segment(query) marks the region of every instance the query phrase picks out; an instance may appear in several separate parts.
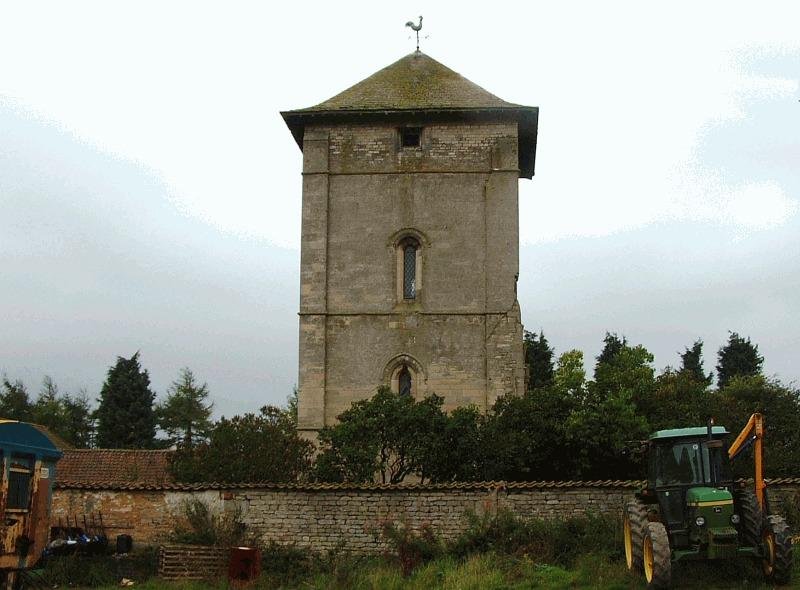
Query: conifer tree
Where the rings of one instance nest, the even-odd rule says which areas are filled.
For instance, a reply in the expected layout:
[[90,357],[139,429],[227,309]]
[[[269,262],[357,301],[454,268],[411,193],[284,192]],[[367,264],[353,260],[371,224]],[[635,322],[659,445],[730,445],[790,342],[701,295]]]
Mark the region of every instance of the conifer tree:
[[549,386],[553,384],[554,374],[554,352],[541,330],[538,335],[527,331],[524,334],[524,340],[525,362],[528,369],[529,377],[528,389],[531,390]]
[[155,395],[151,390],[148,372],[142,369],[139,360],[139,351],[129,359],[118,357],[115,365],[109,368],[106,380],[101,391],[97,413],[97,446],[104,448],[151,448],[154,442],[156,422],[153,406]]
[[167,434],[169,442],[190,449],[197,443],[206,440],[212,427],[210,419],[213,404],[207,402],[209,391],[206,383],[198,384],[192,371],[188,368],[183,368],[180,373],[178,380],[173,383],[169,390],[167,399],[156,407],[156,412],[159,425]]
[[686,347],[685,352],[681,354],[681,367],[679,373],[688,377],[699,383],[705,384],[706,387],[710,385],[713,379],[713,373],[705,374],[703,366],[702,353],[703,341],[699,339],[694,342],[691,348]]
[[718,351],[718,363],[716,367],[718,375],[718,386],[722,388],[728,385],[734,377],[742,377],[760,375],[764,358],[758,352],[758,346],[753,344],[749,337],[745,339],[735,332],[729,332],[729,341]]
[[621,340],[616,333],[612,333],[606,332],[604,339],[604,347],[600,354],[596,358],[596,369],[603,364],[611,363],[623,349],[627,344],[627,340],[624,336]]

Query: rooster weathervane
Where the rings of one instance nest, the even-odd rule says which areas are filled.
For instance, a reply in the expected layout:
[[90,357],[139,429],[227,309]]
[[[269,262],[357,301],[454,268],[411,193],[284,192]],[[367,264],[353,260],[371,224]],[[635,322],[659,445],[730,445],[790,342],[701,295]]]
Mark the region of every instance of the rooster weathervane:
[[405,26],[411,28],[416,34],[416,51],[419,52],[419,31],[421,30],[423,17],[419,15],[419,22],[415,25],[412,21],[408,21]]

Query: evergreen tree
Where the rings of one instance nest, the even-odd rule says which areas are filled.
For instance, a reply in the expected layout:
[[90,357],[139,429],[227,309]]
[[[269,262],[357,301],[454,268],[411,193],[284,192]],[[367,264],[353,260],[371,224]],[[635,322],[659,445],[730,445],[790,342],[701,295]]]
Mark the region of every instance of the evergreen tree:
[[42,388],[37,399],[32,408],[32,421],[45,427],[58,434],[58,428],[61,424],[63,420],[63,409],[60,398],[58,387],[51,377],[45,376],[42,384]]
[[95,426],[90,401],[85,392],[81,391],[76,396],[66,395],[61,398],[63,422],[59,433],[69,442],[77,448],[87,448],[93,445]]
[[0,417],[3,418],[22,421],[30,421],[32,416],[30,399],[26,388],[21,380],[16,380],[12,382],[4,375],[2,383],[3,388],[0,394]]
[[209,392],[206,382],[199,386],[190,368],[183,368],[180,373],[178,380],[173,383],[169,390],[167,399],[156,407],[157,419],[160,427],[167,433],[169,442],[190,449],[196,444],[206,440],[212,427],[210,418],[213,404],[207,402]]
[[156,422],[153,406],[155,395],[151,390],[148,372],[142,369],[139,360],[139,351],[129,359],[118,357],[115,365],[109,368],[106,380],[101,391],[97,413],[97,446],[104,448],[149,448],[154,444]]
[[679,373],[707,386],[710,385],[713,379],[713,373],[705,374],[703,366],[702,354],[703,340],[697,339],[691,348],[686,348],[684,353],[681,354],[681,367]]
[[550,346],[542,331],[538,334],[525,331],[524,336],[524,341],[525,361],[528,371],[529,378],[528,389],[531,390],[549,386],[553,384],[554,374],[554,351]]
[[749,337],[745,339],[741,337],[735,332],[729,332],[729,339],[726,345],[719,349],[717,366],[718,384],[720,388],[727,386],[734,377],[747,377],[761,374],[764,357],[758,354],[758,346],[753,344]]
[[614,360],[627,344],[627,340],[624,336],[621,340],[616,333],[612,333],[606,332],[604,339],[604,347],[600,354],[596,358],[596,369],[602,365],[610,363]]

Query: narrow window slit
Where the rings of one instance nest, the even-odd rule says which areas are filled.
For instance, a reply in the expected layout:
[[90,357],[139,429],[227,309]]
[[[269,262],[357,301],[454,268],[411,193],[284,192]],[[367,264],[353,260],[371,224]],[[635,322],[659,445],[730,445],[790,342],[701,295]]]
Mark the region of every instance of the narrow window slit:
[[417,250],[416,246],[412,244],[407,244],[404,249],[404,266],[403,295],[404,299],[415,299],[416,295],[416,258]]
[[411,395],[412,391],[412,376],[407,366],[403,366],[398,376],[398,390],[400,395]]

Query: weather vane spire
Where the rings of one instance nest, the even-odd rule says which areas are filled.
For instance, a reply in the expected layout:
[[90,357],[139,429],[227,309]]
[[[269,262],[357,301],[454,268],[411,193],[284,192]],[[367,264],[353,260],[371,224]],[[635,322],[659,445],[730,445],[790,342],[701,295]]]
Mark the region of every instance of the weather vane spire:
[[416,51],[419,52],[419,31],[421,30],[423,17],[419,15],[419,22],[415,25],[412,21],[408,21],[405,26],[411,28],[416,34]]

